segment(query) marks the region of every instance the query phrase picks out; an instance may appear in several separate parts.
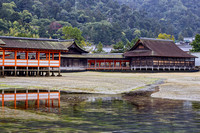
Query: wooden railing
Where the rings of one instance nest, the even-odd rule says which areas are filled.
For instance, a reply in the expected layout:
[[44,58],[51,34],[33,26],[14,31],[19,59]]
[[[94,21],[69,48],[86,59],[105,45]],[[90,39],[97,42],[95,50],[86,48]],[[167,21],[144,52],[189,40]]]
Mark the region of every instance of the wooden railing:
[[87,67],[87,70],[128,70],[131,68],[129,67],[118,67],[114,66],[116,67]]
[[3,63],[3,59],[0,59],[0,66],[11,66],[15,67],[13,66],[22,67],[59,67],[60,65],[60,64],[59,60],[38,60],[40,61],[36,60],[32,60],[20,59],[14,60],[16,59],[5,59]]

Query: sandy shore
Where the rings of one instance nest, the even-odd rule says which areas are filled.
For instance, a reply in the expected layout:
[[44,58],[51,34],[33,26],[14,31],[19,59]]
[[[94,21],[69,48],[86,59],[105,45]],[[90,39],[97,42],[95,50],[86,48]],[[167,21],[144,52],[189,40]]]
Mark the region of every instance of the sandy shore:
[[185,100],[200,101],[200,72],[190,73],[125,73],[91,72],[77,72],[75,73],[63,73],[61,77],[12,77],[0,78],[0,88],[19,88],[38,89],[36,88],[43,89],[51,89],[62,90],[72,92],[81,92],[94,93],[113,94],[117,94],[136,90],[144,88],[150,84],[152,84],[161,79],[165,80],[164,84],[159,85],[160,91],[156,93],[152,94],[152,97]]

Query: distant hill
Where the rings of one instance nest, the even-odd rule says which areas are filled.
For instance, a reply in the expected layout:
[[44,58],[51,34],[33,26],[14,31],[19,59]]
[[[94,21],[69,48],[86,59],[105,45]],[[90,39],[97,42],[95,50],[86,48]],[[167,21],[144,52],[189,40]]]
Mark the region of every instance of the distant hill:
[[120,41],[126,42],[131,40],[136,37],[156,37],[160,33],[165,33],[173,35],[178,39],[178,38],[194,36],[196,33],[200,33],[200,4],[199,0],[0,0],[0,35],[26,36],[31,37],[37,37],[37,36],[49,38],[62,38],[62,26],[69,26],[78,27],[83,32],[83,36],[89,41],[95,44],[101,42],[106,45],[110,45]]
[[197,33],[200,33],[200,1],[198,0],[115,0],[117,1],[121,4],[125,4],[129,6],[129,7],[138,10],[136,11],[141,11],[146,13],[148,17],[157,19],[163,25],[166,23],[170,23],[172,27],[168,27],[172,29],[172,30],[171,34],[175,34],[177,37],[179,33],[186,37],[193,36]]

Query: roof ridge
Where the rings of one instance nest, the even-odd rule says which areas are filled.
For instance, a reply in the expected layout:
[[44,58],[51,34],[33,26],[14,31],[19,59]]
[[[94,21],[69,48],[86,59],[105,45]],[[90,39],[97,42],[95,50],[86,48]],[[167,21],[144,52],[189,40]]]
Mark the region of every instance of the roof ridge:
[[173,42],[173,40],[165,39],[150,38],[140,37],[140,40],[147,40],[160,41],[166,41]]
[[59,39],[55,39],[41,38],[35,38],[21,37],[7,36],[0,36],[0,39],[10,39],[23,40],[28,40],[41,41],[49,41],[62,42],[71,42],[75,40],[73,39],[63,40]]

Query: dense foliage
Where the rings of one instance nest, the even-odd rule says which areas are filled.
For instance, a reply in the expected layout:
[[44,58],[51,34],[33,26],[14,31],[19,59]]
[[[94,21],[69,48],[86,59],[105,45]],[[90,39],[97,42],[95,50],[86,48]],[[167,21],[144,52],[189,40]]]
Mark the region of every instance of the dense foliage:
[[200,33],[200,8],[200,4],[199,0],[115,0],[117,1],[121,4],[125,4],[130,5],[130,7],[146,14],[146,16],[158,20],[161,25],[166,26],[164,27],[167,31],[167,34],[175,35],[176,39],[177,38],[181,35],[185,37],[191,37],[196,35],[194,34]]
[[157,38],[158,39],[162,39],[171,40],[175,41],[175,39],[173,35],[169,35],[165,33],[164,34],[160,33]]
[[164,33],[173,35],[178,38],[194,36],[196,33],[200,33],[200,3],[196,0],[120,0],[0,0],[0,35],[24,36],[31,37],[58,38],[63,37],[62,26],[75,27],[81,30],[83,37],[87,40],[95,44],[101,43],[105,45],[110,45],[115,44],[121,41],[126,45],[129,42],[136,37],[157,37],[159,33]]
[[192,48],[193,47],[191,51],[194,52],[200,52],[200,34],[198,34],[195,36],[195,40],[191,43]]
[[93,53],[100,53],[104,52],[103,47],[103,45],[100,41],[98,45],[96,45],[95,51],[94,49]]

